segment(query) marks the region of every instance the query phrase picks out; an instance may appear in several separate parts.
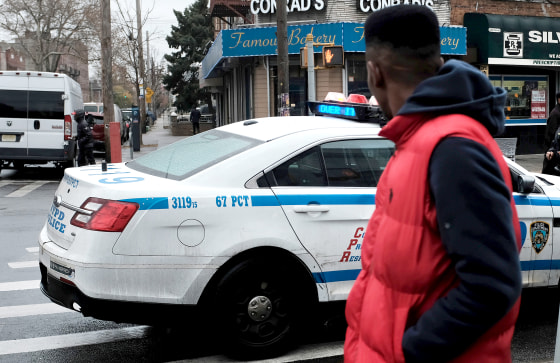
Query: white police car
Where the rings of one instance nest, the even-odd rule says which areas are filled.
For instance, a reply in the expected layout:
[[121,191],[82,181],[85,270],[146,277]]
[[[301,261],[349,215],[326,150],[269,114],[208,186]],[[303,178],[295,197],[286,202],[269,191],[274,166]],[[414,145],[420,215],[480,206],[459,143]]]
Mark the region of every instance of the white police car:
[[[148,324],[183,324],[194,329],[207,328],[223,337],[231,352],[246,356],[273,355],[288,346],[303,321],[308,320],[318,303],[345,300],[360,269],[360,248],[367,223],[374,209],[377,182],[394,149],[394,143],[378,136],[379,125],[331,117],[273,117],[234,123],[190,137],[124,164],[110,164],[106,172],[97,166],[67,169],[57,191],[46,223],[39,236],[41,280],[41,289],[52,301],[99,319]],[[554,216],[559,213],[560,190],[553,184],[534,176],[512,161],[507,161],[521,189],[515,193],[525,241],[521,254],[525,286],[558,285],[560,252],[553,250],[554,228],[560,225]],[[315,114],[334,113],[356,119],[367,118],[371,108],[328,104],[314,104]],[[196,323],[186,311],[190,307],[198,318]]]

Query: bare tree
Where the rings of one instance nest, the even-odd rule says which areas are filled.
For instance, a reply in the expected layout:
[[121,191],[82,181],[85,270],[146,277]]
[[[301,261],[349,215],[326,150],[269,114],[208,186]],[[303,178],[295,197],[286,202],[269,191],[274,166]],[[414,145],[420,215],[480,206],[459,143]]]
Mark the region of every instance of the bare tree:
[[0,27],[7,31],[29,56],[38,71],[56,71],[58,64],[61,55],[69,54],[77,57],[84,58],[79,52],[80,44],[91,44],[91,40],[97,39],[92,21],[92,14],[99,14],[99,0],[1,0],[0,5]]

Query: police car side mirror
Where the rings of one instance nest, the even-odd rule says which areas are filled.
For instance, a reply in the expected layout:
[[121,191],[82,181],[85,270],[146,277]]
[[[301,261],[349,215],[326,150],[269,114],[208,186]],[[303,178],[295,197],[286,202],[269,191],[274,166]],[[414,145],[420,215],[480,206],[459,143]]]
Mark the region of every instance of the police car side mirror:
[[526,175],[518,175],[517,178],[517,192],[524,194],[527,194],[532,192],[534,187],[535,182],[535,178],[534,176]]

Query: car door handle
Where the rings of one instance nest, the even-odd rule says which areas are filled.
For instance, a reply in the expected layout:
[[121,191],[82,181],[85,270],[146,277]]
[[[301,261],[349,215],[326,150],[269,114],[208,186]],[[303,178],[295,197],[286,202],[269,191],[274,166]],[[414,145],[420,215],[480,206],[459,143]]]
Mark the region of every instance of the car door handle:
[[319,212],[326,212],[330,211],[328,206],[318,205],[307,205],[303,206],[299,205],[301,206],[294,206],[294,211],[297,213]]

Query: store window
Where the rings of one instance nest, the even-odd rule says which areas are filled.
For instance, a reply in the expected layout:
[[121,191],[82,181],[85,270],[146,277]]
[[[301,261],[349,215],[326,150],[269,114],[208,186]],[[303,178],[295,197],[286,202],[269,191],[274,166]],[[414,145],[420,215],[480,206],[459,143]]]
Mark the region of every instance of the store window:
[[507,95],[505,114],[507,119],[546,119],[548,116],[548,96],[549,84],[547,76],[531,76],[509,75],[490,75],[490,80],[494,86],[505,88]]
[[368,99],[371,95],[368,87],[367,80],[367,72],[365,58],[364,53],[358,54],[346,54],[347,63],[348,85],[348,94],[364,94]]
[[[302,69],[299,65],[294,65],[290,64],[289,69],[289,91],[290,115],[293,116],[308,115],[307,102],[306,69]],[[270,72],[269,76],[271,81],[270,90],[274,104],[272,112],[272,115],[279,115],[280,101],[278,97],[278,75],[277,77],[278,68],[275,64],[270,67]],[[290,60],[291,61],[295,59],[293,56]]]

